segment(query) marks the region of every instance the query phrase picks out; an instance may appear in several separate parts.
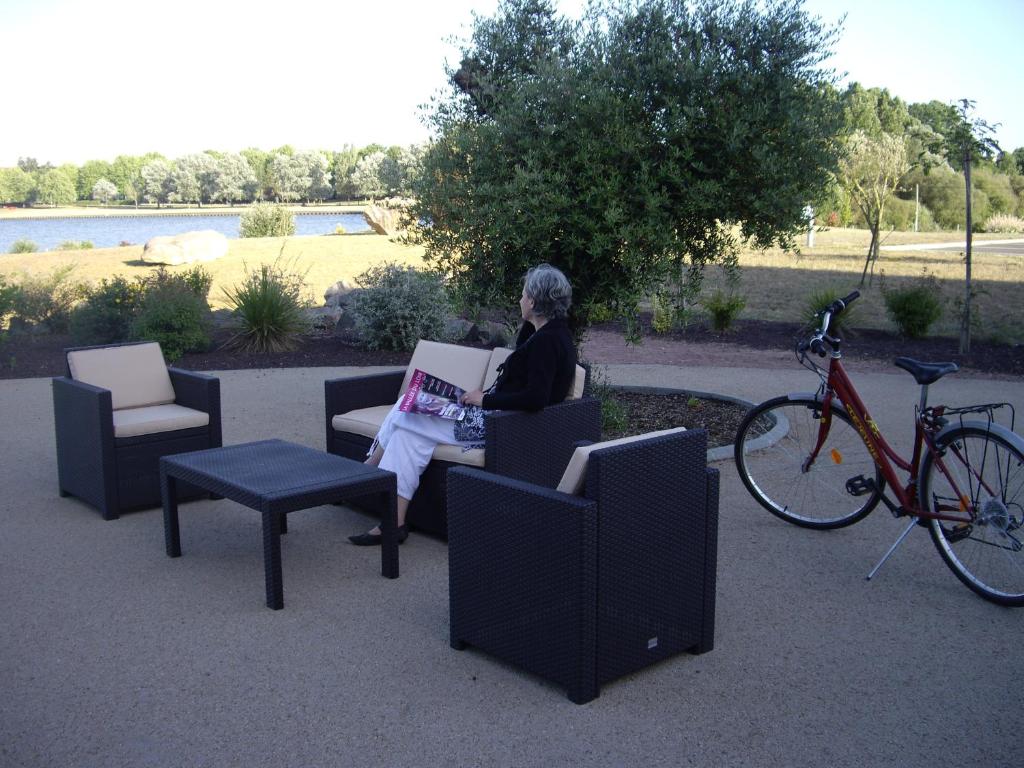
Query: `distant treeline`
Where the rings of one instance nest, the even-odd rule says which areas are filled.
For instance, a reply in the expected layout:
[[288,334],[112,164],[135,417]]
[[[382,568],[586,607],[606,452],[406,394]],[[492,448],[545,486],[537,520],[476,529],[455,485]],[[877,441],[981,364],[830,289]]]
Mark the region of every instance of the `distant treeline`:
[[421,146],[390,147],[375,144],[360,148],[348,146],[339,151],[297,151],[287,145],[271,151],[250,148],[237,153],[210,151],[169,159],[156,152],[140,156],[120,155],[111,162],[91,159],[80,166],[69,164],[54,166],[30,157],[20,158],[16,168],[0,168],[0,202],[7,204],[69,205],[82,201],[164,204],[246,203],[263,200],[283,202],[311,202],[405,196],[410,193],[422,151]]

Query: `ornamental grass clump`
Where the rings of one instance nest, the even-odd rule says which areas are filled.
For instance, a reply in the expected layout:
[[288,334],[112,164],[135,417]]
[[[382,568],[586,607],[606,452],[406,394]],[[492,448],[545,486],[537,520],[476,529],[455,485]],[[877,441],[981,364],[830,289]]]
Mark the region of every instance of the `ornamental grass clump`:
[[734,293],[726,293],[717,289],[710,297],[705,298],[701,302],[710,317],[712,326],[715,331],[723,332],[729,330],[732,326],[739,314],[747,306],[744,298]]
[[224,346],[254,353],[272,353],[294,349],[308,325],[304,312],[309,303],[304,297],[306,275],[295,272],[291,267],[276,261],[272,264],[263,264],[251,272],[247,267],[245,277],[241,284],[223,290],[232,311],[236,332]]
[[[830,287],[811,293],[805,301],[801,315],[801,319],[806,325],[817,327],[819,322],[818,316],[835,301],[844,297],[850,292]],[[838,315],[833,315],[830,322],[829,331],[830,336],[841,338],[848,334],[859,314],[859,305],[855,303],[847,307]]]

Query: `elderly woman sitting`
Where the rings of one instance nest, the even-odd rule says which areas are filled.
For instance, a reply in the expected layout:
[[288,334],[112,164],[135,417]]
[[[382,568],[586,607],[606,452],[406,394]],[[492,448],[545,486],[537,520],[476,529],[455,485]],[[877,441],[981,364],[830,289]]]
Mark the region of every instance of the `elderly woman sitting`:
[[[577,355],[566,319],[571,303],[572,287],[561,271],[547,264],[541,264],[529,270],[525,276],[520,305],[523,324],[516,342],[516,349],[506,360],[494,385],[486,392],[479,390],[467,392],[461,398],[463,403],[489,411],[502,409],[534,411],[565,400],[574,380]],[[418,487],[420,477],[438,444],[473,445],[474,441],[457,439],[454,422],[429,415],[399,411],[397,402],[382,424],[366,461],[397,474],[397,509],[399,541],[404,541],[408,536],[405,520],[410,500]],[[381,544],[379,525],[369,532],[348,537],[354,544],[364,546]]]

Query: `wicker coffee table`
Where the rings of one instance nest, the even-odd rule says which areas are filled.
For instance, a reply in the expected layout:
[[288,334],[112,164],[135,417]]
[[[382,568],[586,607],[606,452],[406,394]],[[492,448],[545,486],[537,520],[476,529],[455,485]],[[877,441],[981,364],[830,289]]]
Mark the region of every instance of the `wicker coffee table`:
[[177,494],[177,481],[186,482],[261,512],[265,570],[267,606],[275,610],[283,608],[280,535],[287,532],[286,513],[330,503],[359,499],[373,503],[382,511],[382,576],[398,579],[399,573],[396,509],[396,480],[394,474],[365,464],[280,440],[268,440],[166,456],[159,461],[164,516],[166,552],[169,557],[181,557]]

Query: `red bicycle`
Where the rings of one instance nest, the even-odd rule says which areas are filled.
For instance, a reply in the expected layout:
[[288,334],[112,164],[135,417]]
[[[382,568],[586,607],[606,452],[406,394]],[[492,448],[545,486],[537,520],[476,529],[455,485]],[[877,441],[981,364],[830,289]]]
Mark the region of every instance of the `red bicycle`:
[[[928,385],[959,369],[956,363],[927,363],[900,356],[893,363],[911,374],[921,387],[920,403],[915,409],[915,435],[911,460],[901,457],[883,437],[842,365],[841,339],[829,334],[831,321],[860,295],[856,291],[822,311],[820,327],[797,345],[798,362],[816,372],[822,381],[817,392],[793,393],[768,400],[750,410],[738,429],[734,445],[736,466],[747,489],[764,508],[785,521],[812,529],[836,529],[860,521],[881,502],[896,516],[911,518],[906,528],[866,578],[870,579],[916,526],[926,526],[943,560],[964,584],[987,600],[1006,606],[1024,606],[1024,439],[1013,432],[1014,414],[1011,404],[993,403],[964,407],[928,406]],[[827,370],[816,364],[810,354],[829,357]],[[1008,414],[1009,427],[996,422],[996,415]],[[902,483],[898,471],[907,475]]]

